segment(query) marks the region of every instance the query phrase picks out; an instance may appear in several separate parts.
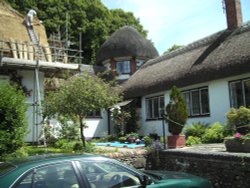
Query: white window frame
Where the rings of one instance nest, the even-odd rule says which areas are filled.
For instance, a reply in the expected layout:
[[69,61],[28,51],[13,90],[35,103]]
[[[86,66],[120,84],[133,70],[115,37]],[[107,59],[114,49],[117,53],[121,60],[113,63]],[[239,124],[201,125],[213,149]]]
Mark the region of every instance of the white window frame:
[[[146,119],[149,120],[157,120],[161,118],[161,110],[164,109],[165,106],[164,97],[163,95],[159,95],[161,96],[156,96],[148,98],[145,99],[146,103]],[[158,116],[155,116],[155,113],[154,102],[156,98],[158,101]],[[148,104],[150,100],[151,102],[151,110],[148,109],[149,105]],[[161,99],[163,102],[163,106],[161,106]],[[147,113],[150,111],[151,111],[151,114]]]

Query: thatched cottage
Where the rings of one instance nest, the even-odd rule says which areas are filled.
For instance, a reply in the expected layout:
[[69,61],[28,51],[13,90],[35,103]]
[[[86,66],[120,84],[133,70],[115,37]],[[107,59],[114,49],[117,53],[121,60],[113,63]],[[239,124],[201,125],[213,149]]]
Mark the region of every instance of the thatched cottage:
[[185,99],[189,112],[189,116],[188,123],[200,122],[209,123],[219,122],[224,123],[226,122],[225,114],[231,107],[250,106],[250,22],[242,24],[241,4],[239,0],[225,0],[228,28],[165,55],[147,61],[144,65],[123,84],[126,99],[137,99],[141,104],[139,110],[141,118],[141,134],[146,135],[150,133],[157,133],[162,136],[162,124],[160,110],[165,108],[169,101],[170,88],[175,85],[180,88]]

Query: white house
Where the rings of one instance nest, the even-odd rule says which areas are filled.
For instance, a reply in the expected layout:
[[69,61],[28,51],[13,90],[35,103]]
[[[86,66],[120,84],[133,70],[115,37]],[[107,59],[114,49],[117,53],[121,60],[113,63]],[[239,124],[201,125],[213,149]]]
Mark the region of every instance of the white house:
[[[225,115],[231,107],[250,106],[250,22],[242,24],[241,6],[239,0],[225,0],[228,28],[165,55],[149,60],[134,74],[123,85],[126,99],[138,99],[141,103],[140,113],[141,119],[141,127],[140,134],[145,135],[152,133],[158,133],[158,135],[163,135],[160,110],[165,108],[169,101],[170,88],[175,85],[180,88],[188,106],[189,113],[188,124],[196,122],[214,123],[215,122],[225,123],[226,119]],[[169,134],[167,130],[165,134]]]

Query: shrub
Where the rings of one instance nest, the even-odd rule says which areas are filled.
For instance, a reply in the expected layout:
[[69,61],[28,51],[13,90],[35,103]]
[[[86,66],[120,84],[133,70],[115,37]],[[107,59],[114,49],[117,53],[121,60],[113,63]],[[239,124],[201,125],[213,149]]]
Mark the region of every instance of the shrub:
[[119,137],[119,142],[123,143],[127,141],[127,138],[125,137]]
[[184,100],[181,95],[181,93],[179,89],[177,87],[173,86],[172,90],[171,88],[170,100],[169,104],[166,107],[167,116],[167,120],[169,127],[169,132],[173,134],[174,135],[178,135],[181,133],[184,126],[188,117],[188,113],[185,101]]
[[150,136],[144,136],[143,138],[145,145],[146,146],[150,146],[152,144],[153,140]]
[[0,85],[0,141],[0,156],[7,154],[13,153],[24,145],[24,138],[27,132],[27,121],[26,116],[27,106],[25,103],[25,97],[22,92],[15,87],[7,83],[5,83]]
[[187,140],[186,141],[186,145],[189,146],[197,144],[202,144],[201,138],[194,136],[189,136]]
[[236,133],[237,132],[244,135],[250,132],[250,108],[242,107],[241,107],[238,109],[232,108],[227,114],[227,123],[230,129],[236,129]]
[[187,138],[190,136],[201,138],[204,133],[205,133],[206,129],[208,126],[208,124],[204,123],[197,122],[199,123],[195,123],[191,125],[192,126],[186,128],[184,132],[185,132],[186,139]]
[[217,122],[218,123],[214,123],[211,127],[207,128],[204,134],[201,139],[202,139],[203,144],[204,143],[219,143],[223,142],[224,138],[224,126]]

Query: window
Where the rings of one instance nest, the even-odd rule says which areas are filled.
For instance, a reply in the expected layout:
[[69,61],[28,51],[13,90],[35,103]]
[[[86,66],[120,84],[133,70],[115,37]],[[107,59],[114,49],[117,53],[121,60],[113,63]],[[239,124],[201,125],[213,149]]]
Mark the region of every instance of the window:
[[164,109],[164,97],[162,96],[159,96],[155,97],[146,99],[146,111],[147,111],[146,115],[147,119],[157,119],[161,118],[161,109]]
[[118,74],[130,74],[131,72],[130,61],[119,61],[121,62],[117,62],[116,65],[116,70]]
[[95,160],[97,161],[82,161],[81,160],[80,165],[89,182],[92,188],[93,187],[118,187],[141,187],[141,184],[139,179],[137,176],[137,174],[123,167],[123,166],[105,161],[101,161]]
[[89,113],[88,113],[87,117],[90,118],[100,118],[101,116],[101,110],[95,110],[97,111],[93,111]]
[[200,88],[192,90],[190,90],[182,92],[182,95],[186,103],[189,114],[189,116],[197,116],[208,115],[210,114],[209,103],[208,88],[206,87],[204,88]]
[[39,168],[33,170],[22,178],[20,182],[19,181],[15,187],[15,188],[19,188],[34,187],[34,188],[47,187],[60,188],[64,186],[66,187],[70,187],[72,186],[76,187],[80,187],[75,173],[73,167],[70,163],[63,163],[63,165],[60,163],[61,164],[51,165]]
[[137,70],[144,64],[144,60],[136,60],[136,70]]
[[230,97],[230,99],[231,107],[238,108],[241,106],[246,106],[246,107],[250,106],[250,78],[247,79],[234,81],[233,81],[229,83]]

